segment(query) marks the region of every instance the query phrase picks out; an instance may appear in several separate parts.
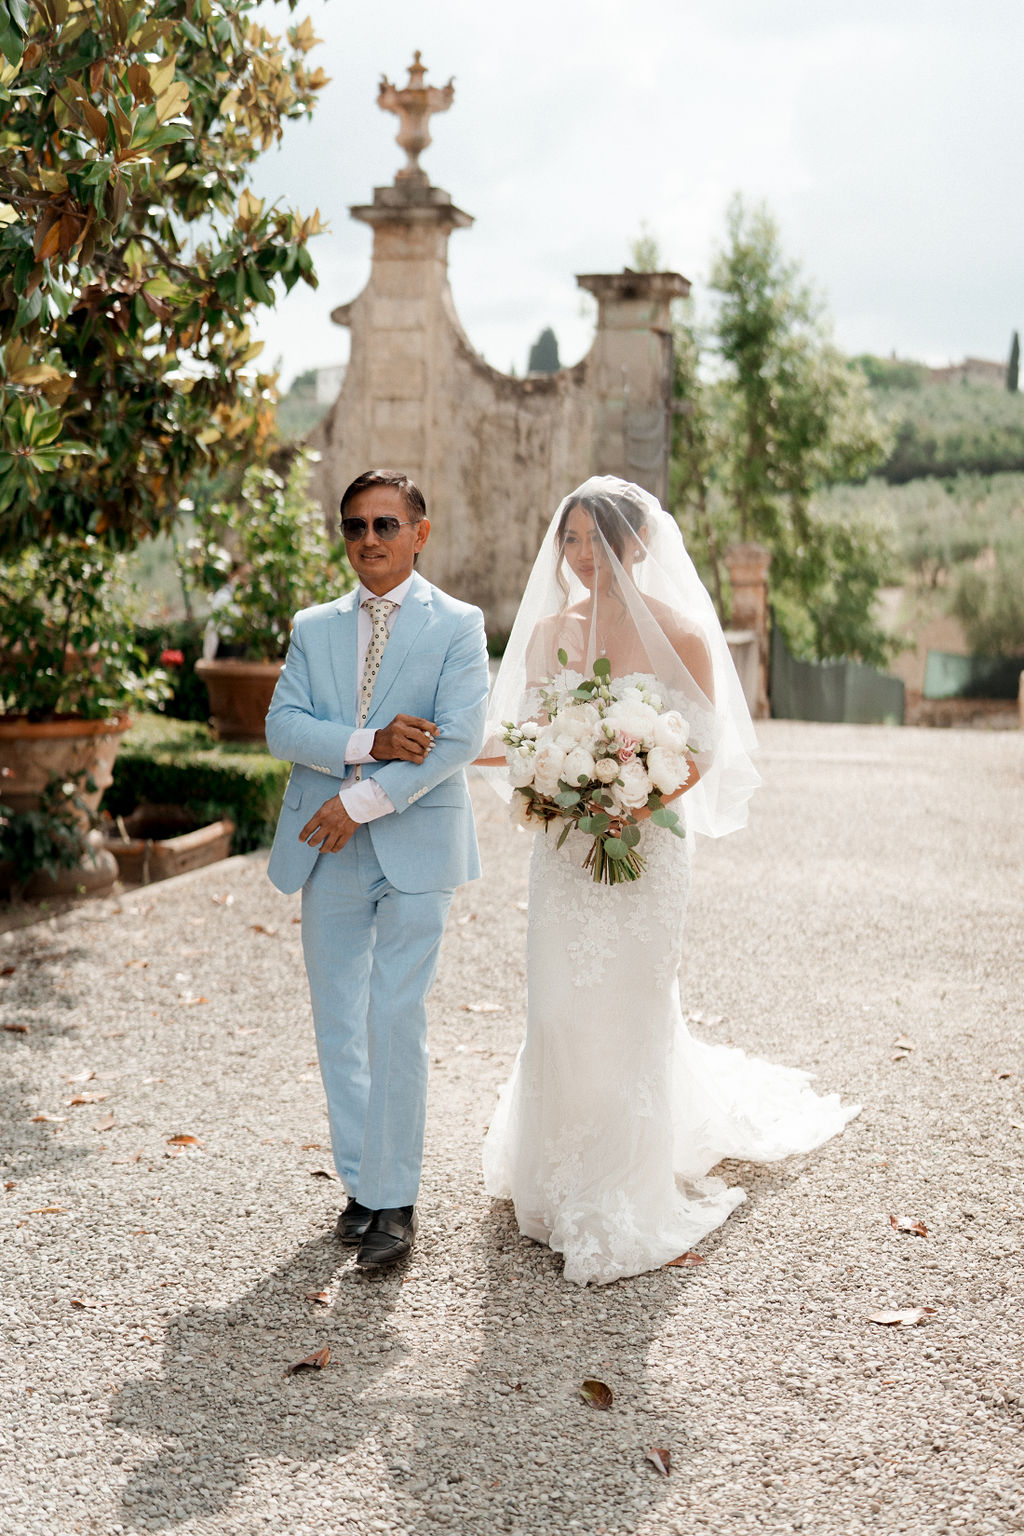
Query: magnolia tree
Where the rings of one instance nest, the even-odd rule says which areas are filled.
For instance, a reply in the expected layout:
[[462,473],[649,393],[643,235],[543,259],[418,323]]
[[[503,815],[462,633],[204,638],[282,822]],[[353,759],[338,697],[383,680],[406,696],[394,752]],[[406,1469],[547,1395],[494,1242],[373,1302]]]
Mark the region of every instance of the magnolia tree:
[[275,283],[316,282],[307,242],[319,229],[319,218],[268,206],[246,188],[249,168],[281,135],[284,122],[307,115],[327,77],[306,62],[316,39],[307,20],[277,36],[257,20],[255,0],[150,0],[138,6],[116,0],[0,0],[0,553],[55,536],[93,534],[124,546],[168,524],[191,477],[256,453],[273,425],[273,379],[253,369],[260,350],[247,329],[252,310],[275,301]]

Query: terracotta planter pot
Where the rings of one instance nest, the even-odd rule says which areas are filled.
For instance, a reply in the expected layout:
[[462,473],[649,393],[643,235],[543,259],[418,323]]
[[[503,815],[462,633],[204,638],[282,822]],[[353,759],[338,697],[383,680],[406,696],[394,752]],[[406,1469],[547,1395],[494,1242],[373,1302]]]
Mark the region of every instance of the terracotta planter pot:
[[265,743],[265,719],[283,661],[259,662],[214,659],[197,661],[195,670],[208,689],[211,712],[211,724],[218,740]]
[[116,859],[121,880],[144,884],[165,879],[218,861],[230,855],[234,824],[226,818],[197,828],[190,817],[178,806],[140,805],[122,824],[128,836],[127,840],[107,834],[103,840],[103,848]]
[[[73,716],[35,723],[29,722],[24,716],[0,716],[0,798],[5,806],[14,811],[37,809],[43,792],[52,777],[69,780],[83,774],[90,776],[96,786],[93,791],[80,790],[80,798],[90,811],[96,812],[103,792],[112,781],[112,770],[122,736],[131,724],[127,715],[101,720],[88,720]],[[84,810],[77,815],[84,832],[90,823]]]

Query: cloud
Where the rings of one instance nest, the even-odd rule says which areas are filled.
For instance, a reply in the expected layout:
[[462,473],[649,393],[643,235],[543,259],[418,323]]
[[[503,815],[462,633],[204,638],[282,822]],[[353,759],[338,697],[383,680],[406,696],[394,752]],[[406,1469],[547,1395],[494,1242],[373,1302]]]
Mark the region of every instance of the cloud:
[[473,343],[498,368],[524,367],[529,346],[544,324],[555,327],[564,361],[575,361],[590,340],[573,274],[622,268],[643,220],[657,237],[668,264],[703,284],[733,191],[767,201],[781,226],[784,246],[831,304],[839,341],[851,351],[892,348],[938,360],[970,352],[1003,356],[1012,327],[1024,327],[1024,298],[1018,256],[1024,244],[1016,73],[1024,48],[1024,11],[1015,0],[978,0],[969,8],[948,0],[864,0],[855,8],[828,0],[728,0],[651,0],[641,9],[613,0],[520,0],[513,10],[458,0],[390,0],[387,9],[299,2],[326,41],[315,58],[333,78],[311,122],[288,129],[283,147],[260,164],[256,189],[305,209],[320,206],[333,228],[313,246],[322,281],[318,294],[295,293],[256,327],[271,357],[282,356],[285,378],[303,368],[344,358],[348,340],[328,322],[330,308],[357,295],[369,271],[370,231],[349,219],[348,205],[370,201],[374,185],[389,184],[403,157],[393,140],[397,122],[374,105],[381,72],[403,85],[413,48],[420,47],[432,81],[456,77],[455,105],[432,123],[434,142],[422,158],[429,173],[477,223],[451,237],[450,271],[458,312]]

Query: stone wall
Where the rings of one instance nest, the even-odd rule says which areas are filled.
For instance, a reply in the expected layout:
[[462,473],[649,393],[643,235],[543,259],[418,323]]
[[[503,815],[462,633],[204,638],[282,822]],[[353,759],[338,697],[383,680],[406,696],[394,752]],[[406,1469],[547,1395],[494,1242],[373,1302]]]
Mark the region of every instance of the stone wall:
[[665,499],[672,395],[670,300],[689,291],[688,281],[674,273],[593,275],[577,279],[598,301],[595,343],[579,365],[555,373],[515,379],[489,366],[473,349],[456,314],[447,274],[448,236],[474,222],[441,190],[409,178],[375,191],[373,204],[351,209],[353,217],[374,229],[371,277],[359,297],[333,311],[332,320],[351,329],[350,358],[340,395],[309,441],[322,454],[315,487],[330,518],[349,481],[368,467],[401,469],[422,486],[433,526],[420,569],[439,586],[482,607],[492,634],[508,631],[545,527],[561,496],[592,473],[611,473],[635,480]]

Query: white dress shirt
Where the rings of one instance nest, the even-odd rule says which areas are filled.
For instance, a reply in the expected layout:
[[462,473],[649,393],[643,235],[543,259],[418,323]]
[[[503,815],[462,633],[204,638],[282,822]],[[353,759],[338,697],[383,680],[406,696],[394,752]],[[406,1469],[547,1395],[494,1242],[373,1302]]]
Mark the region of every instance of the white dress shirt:
[[[350,772],[339,789],[339,797],[352,820],[363,823],[394,812],[393,801],[372,776],[357,780]],[[372,619],[365,604],[378,596],[360,583],[358,589],[356,698],[360,697],[366,657],[372,635]],[[356,728],[349,737],[345,757],[346,763],[352,767],[373,762],[371,755],[375,729]],[[390,634],[402,602],[407,595],[413,579],[412,575],[383,596],[395,606],[387,613],[386,624]]]

